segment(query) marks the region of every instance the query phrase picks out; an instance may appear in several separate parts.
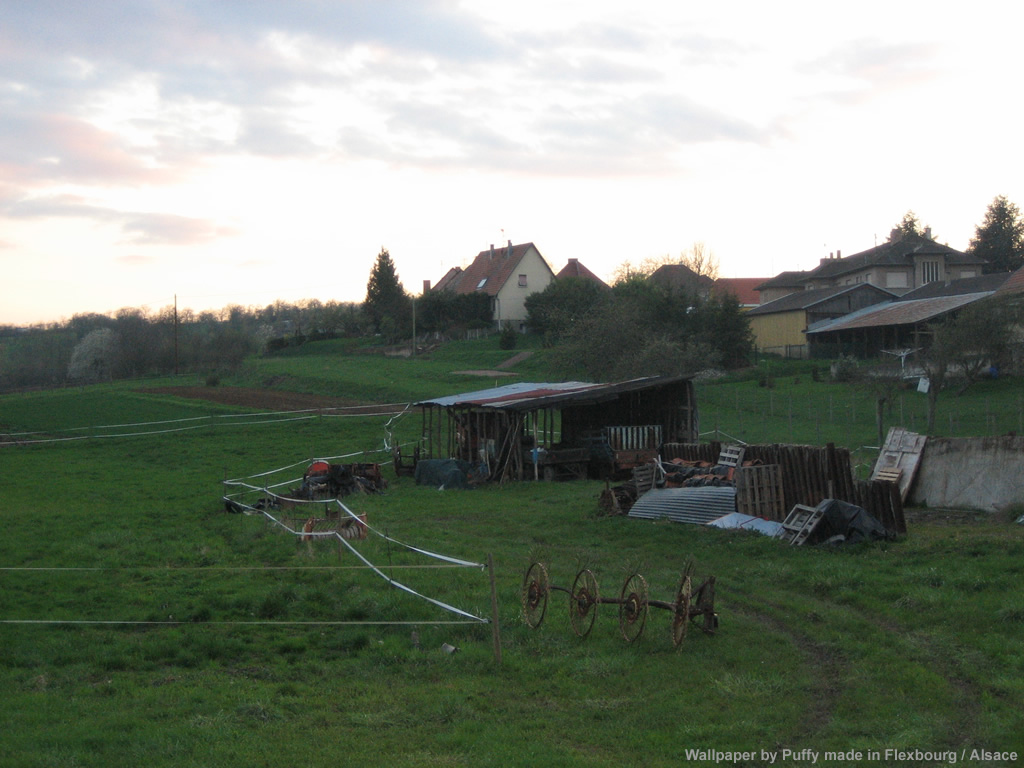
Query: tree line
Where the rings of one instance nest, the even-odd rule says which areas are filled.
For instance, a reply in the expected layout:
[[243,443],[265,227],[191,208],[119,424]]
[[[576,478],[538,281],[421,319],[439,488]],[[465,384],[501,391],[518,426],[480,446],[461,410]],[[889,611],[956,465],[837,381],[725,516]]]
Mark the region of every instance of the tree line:
[[137,308],[123,308],[110,315],[91,313],[76,315],[67,320],[23,328],[0,325],[0,391],[179,373],[215,373],[237,367],[247,356],[313,339],[365,334],[369,326],[359,303],[324,302],[309,300],[294,304],[279,301],[264,307],[229,306],[219,311],[194,312],[167,307],[156,312]]

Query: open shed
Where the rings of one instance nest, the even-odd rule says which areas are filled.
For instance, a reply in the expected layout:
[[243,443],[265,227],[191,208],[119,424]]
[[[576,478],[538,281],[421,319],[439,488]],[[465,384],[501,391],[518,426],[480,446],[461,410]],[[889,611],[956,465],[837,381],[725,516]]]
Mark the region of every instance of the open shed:
[[475,465],[484,464],[491,479],[553,479],[563,476],[583,476],[597,468],[609,471],[625,470],[653,459],[663,442],[695,442],[698,435],[698,417],[693,382],[689,376],[643,378],[612,384],[576,382],[544,383],[520,383],[417,402],[423,417],[423,445],[427,458],[455,458]]

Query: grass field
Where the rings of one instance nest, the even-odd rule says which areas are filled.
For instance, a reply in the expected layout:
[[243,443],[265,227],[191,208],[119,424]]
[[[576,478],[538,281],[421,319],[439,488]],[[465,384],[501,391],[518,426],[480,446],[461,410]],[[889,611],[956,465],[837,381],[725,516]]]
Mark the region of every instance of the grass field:
[[[988,765],[1015,765],[1024,751],[1024,591],[1024,529],[1003,516],[917,512],[903,540],[848,549],[788,548],[758,535],[597,515],[598,482],[519,484],[445,493],[396,480],[384,495],[351,497],[349,506],[397,540],[474,562],[494,561],[503,659],[495,663],[490,624],[450,624],[455,617],[388,584],[332,544],[301,542],[258,518],[224,512],[221,481],[319,456],[378,448],[383,418],[314,418],[298,421],[211,419],[238,411],[204,402],[140,393],[136,385],[120,385],[0,397],[0,432],[39,432],[68,438],[139,431],[155,433],[0,447],[0,621],[0,766],[249,766],[253,765],[452,766],[761,765],[761,752],[798,751],[861,751],[861,760],[830,759],[827,764],[920,765],[969,761],[972,750],[1018,753]],[[652,610],[642,640],[624,644],[613,606],[601,606],[591,637],[579,641],[570,630],[566,597],[553,592],[544,625],[532,631],[520,619],[520,586],[527,565],[543,560],[555,584],[568,586],[581,566],[594,570],[604,594],[617,594],[628,573],[643,573],[653,599],[670,600],[689,557],[699,576],[716,575],[720,631],[712,637],[691,629],[679,652],[672,650],[668,612]],[[289,385],[357,400],[399,400],[490,385],[450,375],[453,370],[493,367],[509,354],[479,344],[414,362],[313,354],[257,362],[236,383]],[[778,443],[814,441],[814,430],[844,446],[872,445],[873,410],[823,430],[830,395],[834,419],[848,390],[796,374],[770,391],[784,406],[757,404],[767,391],[740,379],[700,386],[704,427]],[[425,559],[373,537],[356,545],[364,556],[410,588],[487,619],[491,614],[488,572],[478,568],[410,568]],[[996,382],[960,399],[961,412],[1012,411],[1015,391]],[[748,760],[688,755],[687,750],[754,751]],[[803,417],[808,399],[815,397],[817,418]],[[526,362],[542,375],[542,351]],[[886,750],[910,751],[911,760],[886,755]],[[409,416],[397,429],[416,430]]]

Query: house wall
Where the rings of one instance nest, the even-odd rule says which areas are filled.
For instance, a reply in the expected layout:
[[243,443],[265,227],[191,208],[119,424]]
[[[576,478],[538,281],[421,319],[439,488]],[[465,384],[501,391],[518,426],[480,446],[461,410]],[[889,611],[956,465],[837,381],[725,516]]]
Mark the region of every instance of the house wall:
[[913,263],[905,266],[887,265],[875,265],[831,279],[809,279],[807,285],[811,289],[868,284],[888,290],[898,295],[902,295],[923,285],[937,280],[948,281],[981,275],[981,268],[976,265],[964,265],[948,264],[942,254],[930,254],[915,257]]
[[760,295],[760,303],[765,304],[796,292],[804,290],[803,287],[770,287],[761,290]]
[[806,344],[804,331],[807,325],[805,311],[801,309],[793,311],[754,316],[748,318],[755,341],[755,345],[761,349]]
[[[553,279],[553,273],[536,248],[529,248],[495,298],[493,320],[501,327],[510,325],[518,330],[525,323],[527,315],[525,300],[531,294],[545,290]],[[520,275],[525,275],[525,285],[520,284]]]

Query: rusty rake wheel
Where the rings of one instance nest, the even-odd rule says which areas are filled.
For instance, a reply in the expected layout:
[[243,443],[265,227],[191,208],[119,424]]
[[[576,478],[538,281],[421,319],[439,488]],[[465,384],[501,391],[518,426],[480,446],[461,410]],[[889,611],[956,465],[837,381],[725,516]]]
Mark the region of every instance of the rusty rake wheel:
[[673,608],[674,614],[672,624],[672,638],[674,647],[679,649],[686,636],[690,618],[689,614],[691,601],[691,580],[689,575],[684,575],[681,579],[676,595]]
[[539,562],[534,562],[527,568],[522,587],[522,603],[523,617],[528,626],[534,629],[538,628],[543,621],[546,611],[548,597],[550,590],[550,582],[545,566]]
[[594,624],[599,603],[599,592],[596,577],[589,569],[581,569],[576,576],[570,593],[569,606],[571,626],[575,634],[581,638],[587,638]]
[[716,630],[716,625],[714,608],[715,586],[715,576],[710,576],[700,590],[698,594],[696,607],[699,612],[694,618],[695,623],[707,634],[714,634]]
[[636,641],[642,635],[649,610],[647,581],[640,574],[634,573],[625,580],[620,594],[619,617],[620,631],[624,639],[629,643]]

